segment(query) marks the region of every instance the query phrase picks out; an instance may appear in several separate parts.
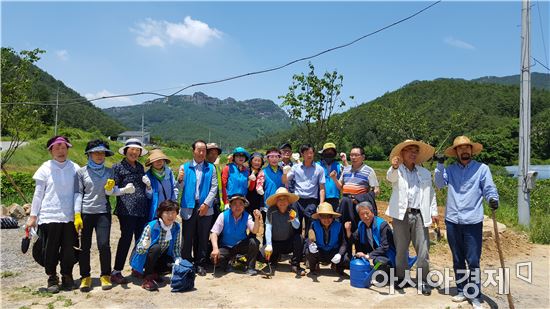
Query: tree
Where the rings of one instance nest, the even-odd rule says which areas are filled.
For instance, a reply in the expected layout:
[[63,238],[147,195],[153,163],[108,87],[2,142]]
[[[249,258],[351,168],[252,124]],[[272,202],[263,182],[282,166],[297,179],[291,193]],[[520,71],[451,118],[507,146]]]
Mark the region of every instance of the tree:
[[[1,122],[0,127],[0,134],[3,136],[9,136],[11,140],[7,149],[2,149],[3,153],[0,163],[1,168],[4,173],[10,180],[16,189],[18,188],[13,180],[6,170],[5,165],[11,158],[19,147],[26,141],[37,136],[42,129],[43,125],[41,119],[44,113],[44,109],[31,104],[25,103],[35,99],[32,95],[32,85],[36,77],[31,69],[32,64],[40,59],[39,55],[46,51],[35,49],[31,51],[23,50],[17,55],[13,49],[9,48],[1,48],[1,71],[2,75],[1,90],[2,109],[0,115]],[[26,202],[24,195],[18,190],[22,198]]]
[[288,113],[291,119],[295,121],[300,128],[301,135],[300,139],[318,148],[326,141],[333,126],[331,119],[332,114],[335,107],[341,108],[345,106],[345,102],[340,98],[341,90],[343,83],[343,76],[335,71],[331,72],[325,72],[322,77],[316,76],[314,65],[309,63],[310,72],[306,75],[303,73],[294,75],[292,83],[287,94],[278,98],[284,99],[282,106]]

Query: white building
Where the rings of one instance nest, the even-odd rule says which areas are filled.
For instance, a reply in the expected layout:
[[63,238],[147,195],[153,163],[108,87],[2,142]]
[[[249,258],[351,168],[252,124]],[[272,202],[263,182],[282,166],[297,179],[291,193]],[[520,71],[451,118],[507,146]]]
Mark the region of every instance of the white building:
[[124,132],[119,134],[117,138],[117,141],[124,143],[125,142],[129,139],[132,138],[137,138],[141,140],[145,145],[150,144],[150,132],[133,131],[126,131]]

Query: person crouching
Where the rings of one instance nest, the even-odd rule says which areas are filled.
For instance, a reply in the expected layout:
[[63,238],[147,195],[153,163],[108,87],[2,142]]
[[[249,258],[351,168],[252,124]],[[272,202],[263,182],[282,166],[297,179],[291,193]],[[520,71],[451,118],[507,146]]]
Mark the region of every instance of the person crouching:
[[132,269],[144,275],[143,288],[149,291],[153,291],[158,290],[158,283],[162,283],[162,279],[160,275],[169,271],[170,269],[169,263],[173,263],[180,255],[180,225],[175,221],[179,210],[179,204],[170,200],[165,200],[159,206],[157,210],[157,218],[148,223],[145,227],[130,263]]
[[334,219],[342,215],[334,211],[331,204],[324,202],[319,205],[316,213],[312,215],[313,220],[309,234],[306,251],[306,257],[311,271],[313,275],[317,275],[319,268],[319,263],[332,263],[331,268],[337,272],[340,276],[344,275],[343,270],[349,263],[349,258],[346,253],[347,249],[347,242],[345,238],[344,230],[342,224]]
[[[211,230],[211,240],[213,249],[211,254],[211,258],[214,264],[221,264],[226,271],[230,271],[229,260],[238,254],[246,254],[246,258],[248,265],[246,273],[252,276],[257,274],[255,267],[257,255],[259,251],[259,242],[257,238],[247,236],[246,230],[248,229],[252,234],[257,234],[262,223],[261,212],[257,209],[253,211],[254,221],[248,213],[244,211],[249,204],[246,198],[241,195],[234,195],[229,200],[230,208],[220,214]],[[217,242],[220,236],[220,244]]]

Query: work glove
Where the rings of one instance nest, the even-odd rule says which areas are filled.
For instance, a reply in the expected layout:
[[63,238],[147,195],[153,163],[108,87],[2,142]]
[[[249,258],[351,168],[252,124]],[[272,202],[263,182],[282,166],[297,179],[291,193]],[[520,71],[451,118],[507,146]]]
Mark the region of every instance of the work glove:
[[115,181],[112,179],[107,179],[107,181],[104,187],[105,190],[109,192],[112,192],[114,188],[115,184]]
[[289,212],[289,220],[292,221],[296,218],[296,211],[292,209]]
[[496,210],[498,209],[499,205],[499,204],[498,200],[497,200],[493,198],[492,197],[489,201],[489,205],[491,209]]
[[341,260],[341,254],[337,253],[338,254],[335,254],[333,258],[332,257],[331,262],[335,264],[339,264]]
[[300,156],[300,154],[298,153],[292,153],[291,158],[292,156],[292,158],[295,162],[299,162]]
[[291,170],[291,166],[287,165],[283,167],[283,174],[286,175],[287,175],[290,170]]
[[264,250],[265,254],[265,258],[268,260],[270,260],[271,254],[272,256],[273,249],[271,245],[267,245]]
[[261,188],[259,188],[256,190],[259,195],[264,195],[264,193],[265,193],[263,188],[259,187]]
[[81,215],[81,213],[77,212],[74,216],[74,222],[75,228],[77,232],[78,234],[82,228],[83,230],[83,223]]
[[313,254],[317,253],[318,251],[318,250],[317,246],[315,242],[311,242],[308,246],[309,252]]
[[256,179],[256,177],[254,173],[252,171],[248,178],[250,181],[254,182]]
[[436,154],[434,157],[437,162],[442,164],[445,162],[445,158],[446,159],[444,154]]
[[151,182],[148,176],[144,175],[142,178],[142,182],[146,185],[147,188],[151,188]]
[[128,183],[124,188],[120,189],[120,192],[123,194],[133,194],[135,192],[135,188],[133,184],[134,183]]

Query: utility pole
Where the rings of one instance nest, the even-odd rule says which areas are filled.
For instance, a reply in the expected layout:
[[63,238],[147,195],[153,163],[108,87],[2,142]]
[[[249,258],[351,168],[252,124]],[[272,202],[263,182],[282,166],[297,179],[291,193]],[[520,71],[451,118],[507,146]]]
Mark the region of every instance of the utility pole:
[[59,89],[59,85],[57,88],[56,101],[55,118],[54,135],[55,136],[57,136],[57,132],[58,118],[58,107]]
[[530,223],[530,189],[528,185],[529,180],[530,154],[531,110],[531,86],[530,63],[530,0],[522,0],[522,20],[521,43],[521,73],[520,96],[520,113],[519,136],[519,155],[518,178],[518,212],[519,224],[528,227]]
[[145,144],[144,137],[144,114],[142,113],[141,131],[141,142]]

